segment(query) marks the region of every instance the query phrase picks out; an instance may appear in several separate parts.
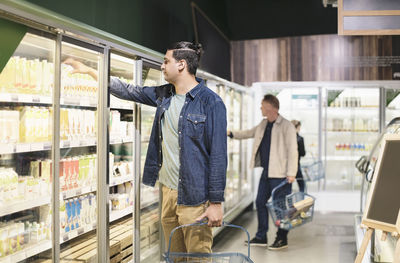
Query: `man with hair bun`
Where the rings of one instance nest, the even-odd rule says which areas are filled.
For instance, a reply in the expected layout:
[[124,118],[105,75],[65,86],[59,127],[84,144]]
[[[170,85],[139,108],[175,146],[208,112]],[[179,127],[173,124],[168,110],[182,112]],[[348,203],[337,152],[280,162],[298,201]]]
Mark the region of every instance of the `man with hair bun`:
[[[279,101],[277,97],[271,94],[266,94],[262,100],[261,105],[261,112],[264,118],[259,124],[250,130],[238,131],[228,131],[228,136],[234,139],[240,139],[254,138],[251,162],[251,168],[258,167],[262,167],[263,171],[260,178],[256,200],[258,227],[256,236],[246,245],[267,247],[267,234],[269,227],[268,211],[266,205],[268,200],[271,196],[273,189],[285,181],[289,182],[276,192],[275,198],[282,198],[291,193],[291,184],[295,179],[298,163],[298,157],[296,131],[292,123],[279,114]],[[271,250],[279,250],[288,247],[287,230],[279,228],[276,235],[274,243],[267,248]]]
[[[222,203],[224,199],[227,166],[226,109],[222,99],[215,93],[205,86],[205,81],[195,76],[199,63],[202,51],[201,45],[183,41],[175,43],[168,47],[161,69],[165,79],[170,84],[154,87],[140,87],[125,83],[116,78],[111,78],[109,87],[112,94],[120,98],[157,107],[147,153],[142,182],[153,187],[158,179],[161,185],[162,195],[161,221],[167,247],[171,230],[178,226],[208,219],[208,225],[198,227],[182,228],[174,233],[171,243],[171,252],[185,252],[210,253],[213,239],[211,227],[221,226],[223,217]],[[88,74],[97,79],[97,72],[78,61],[67,59],[64,63],[74,66],[74,72]]]

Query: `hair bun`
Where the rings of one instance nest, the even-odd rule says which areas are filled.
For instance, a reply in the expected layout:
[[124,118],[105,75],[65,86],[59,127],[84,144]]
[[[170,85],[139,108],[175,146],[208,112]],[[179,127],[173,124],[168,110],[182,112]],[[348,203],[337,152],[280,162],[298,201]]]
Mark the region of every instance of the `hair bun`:
[[202,47],[203,46],[199,43],[198,43],[194,44],[194,45],[196,49],[195,50],[197,55],[201,55],[203,50]]

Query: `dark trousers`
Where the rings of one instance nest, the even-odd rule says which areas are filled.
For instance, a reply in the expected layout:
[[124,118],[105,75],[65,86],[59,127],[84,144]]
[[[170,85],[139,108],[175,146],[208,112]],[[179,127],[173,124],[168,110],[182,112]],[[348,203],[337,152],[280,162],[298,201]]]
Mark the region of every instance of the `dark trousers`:
[[[268,178],[268,171],[263,170],[260,180],[257,194],[256,203],[257,212],[258,220],[258,229],[256,235],[257,239],[266,239],[266,235],[268,231],[269,227],[269,220],[268,211],[266,205],[269,198],[271,197],[272,191],[278,185],[287,178]],[[275,192],[275,198],[281,198],[291,193],[292,186],[291,184],[287,184]],[[277,238],[283,239],[287,241],[287,237],[288,231],[283,229],[279,228],[277,234]]]
[[299,168],[296,175],[296,179],[299,187],[299,191],[301,192],[305,192],[305,181],[304,181],[302,173],[300,168],[300,164],[299,163]]

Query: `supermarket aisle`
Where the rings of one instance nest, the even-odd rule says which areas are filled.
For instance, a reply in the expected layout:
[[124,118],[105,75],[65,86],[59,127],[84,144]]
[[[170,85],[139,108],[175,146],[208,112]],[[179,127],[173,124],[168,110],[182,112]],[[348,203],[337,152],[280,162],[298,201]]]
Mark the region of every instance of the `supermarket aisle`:
[[[256,263],[272,262],[287,263],[291,262],[302,263],[318,263],[322,262],[327,263],[332,263],[353,262],[356,255],[356,248],[353,225],[354,219],[354,214],[350,213],[326,213],[328,214],[315,213],[313,222],[293,230],[289,235],[289,248],[278,251],[271,251],[261,247],[251,247],[251,258]],[[215,238],[213,251],[218,252],[234,252],[247,253],[247,248],[244,244],[245,236],[241,231],[234,229],[225,229]],[[233,223],[247,228],[252,239],[257,227],[256,211],[248,211],[231,223]],[[272,244],[275,237],[275,226],[268,232],[268,243]]]

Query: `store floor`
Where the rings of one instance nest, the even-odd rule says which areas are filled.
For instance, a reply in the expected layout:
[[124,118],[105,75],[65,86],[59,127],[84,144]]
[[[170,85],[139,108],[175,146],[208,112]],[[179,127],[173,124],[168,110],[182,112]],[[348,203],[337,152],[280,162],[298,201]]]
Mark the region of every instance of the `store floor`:
[[[274,262],[285,263],[307,263],[318,263],[322,262],[327,263],[339,263],[354,262],[356,255],[356,247],[353,224],[354,224],[354,213],[323,213],[315,212],[313,222],[304,225],[293,230],[289,234],[289,248],[278,251],[271,251],[261,247],[251,247],[251,259],[256,263]],[[242,231],[236,229],[226,228],[214,239],[213,252],[234,252],[247,253],[247,246],[244,245],[245,235]],[[244,226],[249,232],[252,239],[257,229],[257,216],[255,211],[247,211],[231,223]],[[276,229],[273,225],[268,234],[268,241],[271,245],[275,238]]]

